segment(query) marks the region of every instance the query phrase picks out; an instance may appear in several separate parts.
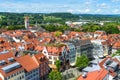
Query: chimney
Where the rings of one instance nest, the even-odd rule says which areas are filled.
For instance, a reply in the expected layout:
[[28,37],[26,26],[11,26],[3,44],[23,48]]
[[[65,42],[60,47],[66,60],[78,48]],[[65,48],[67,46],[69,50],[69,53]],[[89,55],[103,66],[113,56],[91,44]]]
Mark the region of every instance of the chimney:
[[87,72],[84,72],[82,75],[82,76],[84,80],[87,76]]
[[30,55],[33,57],[34,55],[35,54]]

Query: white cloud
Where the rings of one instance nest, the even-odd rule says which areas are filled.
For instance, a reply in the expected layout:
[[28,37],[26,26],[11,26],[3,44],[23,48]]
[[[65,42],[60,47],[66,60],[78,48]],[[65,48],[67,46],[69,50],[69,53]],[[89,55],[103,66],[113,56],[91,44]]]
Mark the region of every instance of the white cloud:
[[119,14],[120,13],[119,9],[115,9],[114,11],[113,9],[113,13]]
[[88,5],[92,3],[90,1],[86,1],[85,4]]
[[95,12],[97,13],[101,12],[101,9],[97,9]]
[[76,11],[81,13],[83,11],[79,9]]
[[109,8],[108,4],[104,3],[100,3],[102,4],[98,4],[97,7],[102,8]]
[[70,9],[66,11],[72,13],[74,12],[74,10]]
[[86,13],[90,12],[90,9],[86,9],[85,8],[84,13]]
[[112,0],[112,2],[119,2],[120,0]]
[[[120,6],[119,5],[115,5],[115,7],[111,6],[115,4],[116,3],[112,4],[114,3],[110,4],[112,3],[104,3],[104,0],[103,3],[97,3],[98,0],[84,0],[83,3],[70,4],[64,3],[66,4],[49,3],[30,3],[16,2],[18,3],[12,2],[6,2],[0,3],[0,11],[5,12],[3,11],[10,12],[19,12],[19,13],[23,12],[27,12],[40,13],[40,12],[42,13],[57,12],[64,12],[79,13],[104,13],[102,14],[111,13],[117,13],[120,11],[116,9],[118,8],[117,7],[119,8]],[[120,0],[111,0],[114,1],[120,1]]]
[[53,4],[49,4],[45,3],[47,4],[43,3],[45,4],[41,3],[42,4],[38,3],[29,3],[31,4],[26,3],[22,4],[24,3],[15,3],[8,2],[4,3],[0,3],[0,7],[2,7],[0,9],[4,10],[3,11],[3,13],[6,9],[8,13],[9,11],[12,12],[54,12],[55,11],[56,13],[57,10],[60,11],[60,9],[64,9],[68,7],[67,5],[63,5]]

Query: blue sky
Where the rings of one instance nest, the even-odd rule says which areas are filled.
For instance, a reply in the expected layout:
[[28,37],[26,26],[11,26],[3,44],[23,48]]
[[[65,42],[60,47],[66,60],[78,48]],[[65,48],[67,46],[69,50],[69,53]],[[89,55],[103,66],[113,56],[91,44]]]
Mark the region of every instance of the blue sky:
[[0,0],[0,12],[16,12],[20,13],[24,12],[33,13],[44,13],[59,12],[64,12],[79,13],[95,14],[120,14],[120,0]]

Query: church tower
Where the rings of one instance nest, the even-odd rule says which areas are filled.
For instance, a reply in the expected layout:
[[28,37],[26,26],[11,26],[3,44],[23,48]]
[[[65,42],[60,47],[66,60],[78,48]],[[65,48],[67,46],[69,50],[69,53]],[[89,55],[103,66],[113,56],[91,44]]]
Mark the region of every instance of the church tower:
[[29,19],[27,15],[25,18],[25,28],[28,29],[29,25]]

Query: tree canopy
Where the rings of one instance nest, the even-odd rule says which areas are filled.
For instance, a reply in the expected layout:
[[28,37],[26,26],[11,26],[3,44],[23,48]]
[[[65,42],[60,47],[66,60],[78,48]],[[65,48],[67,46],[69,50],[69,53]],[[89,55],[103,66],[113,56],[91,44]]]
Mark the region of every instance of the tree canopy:
[[37,21],[38,24],[51,23],[63,23],[68,20],[77,20],[80,18],[78,17],[80,16],[69,13],[47,13],[49,14],[41,13],[14,13],[0,12],[0,27],[4,26],[6,26],[4,27],[9,26],[24,25],[24,19],[27,15],[29,18],[29,23],[31,24],[35,24]]
[[118,50],[114,53],[113,52],[112,57],[116,56],[120,56],[120,49]]
[[57,60],[55,63],[56,66],[58,71],[60,70],[60,60]]
[[58,71],[51,71],[49,74],[49,79],[52,80],[63,80],[61,73]]
[[78,68],[82,68],[88,66],[89,62],[89,60],[87,56],[85,55],[80,55],[82,56],[78,57],[77,56],[76,65]]
[[[26,28],[24,26],[24,19],[27,15],[29,17],[29,21],[30,25],[34,26],[36,23],[47,31],[51,32],[55,31],[59,31],[64,32],[65,30],[78,31],[93,32],[97,30],[101,30],[105,31],[109,34],[119,33],[119,29],[116,27],[120,25],[120,16],[118,15],[97,15],[83,14],[79,14],[63,13],[47,13],[49,14],[41,13],[10,13],[0,12],[0,28],[7,28],[9,30],[22,29]],[[85,21],[83,20],[90,22],[82,26],[82,28],[71,28],[64,23],[67,21],[81,21],[79,20]],[[97,24],[94,22],[98,22],[98,23],[101,21],[106,22],[103,26]]]
[[120,23],[112,22],[108,22],[103,25],[102,26],[94,23],[88,23],[82,26],[82,30],[86,32],[95,32],[97,30],[102,30],[109,34],[112,34],[117,33],[118,34],[120,32],[117,26],[120,25]]
[[56,30],[55,35],[56,37],[60,37],[60,36],[62,33],[63,32],[57,31]]

